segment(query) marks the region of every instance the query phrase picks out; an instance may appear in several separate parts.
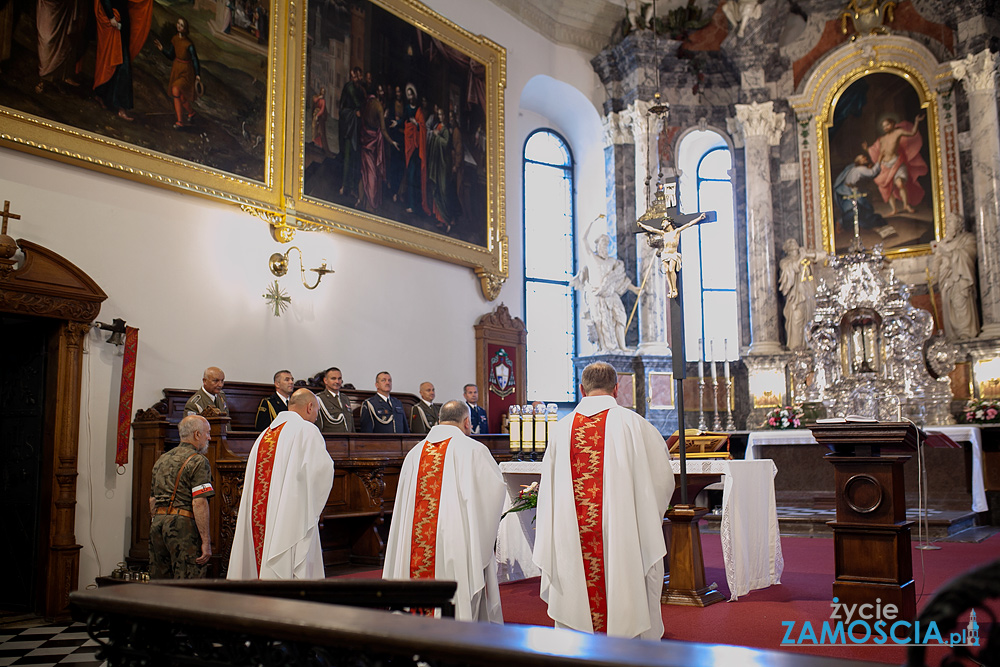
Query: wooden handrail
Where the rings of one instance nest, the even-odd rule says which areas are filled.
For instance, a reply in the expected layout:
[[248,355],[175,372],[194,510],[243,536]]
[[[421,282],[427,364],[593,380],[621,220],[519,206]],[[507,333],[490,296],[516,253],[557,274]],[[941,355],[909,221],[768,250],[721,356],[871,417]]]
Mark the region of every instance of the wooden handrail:
[[358,655],[397,664],[414,664],[414,656],[431,664],[559,667],[664,667],[766,664],[776,667],[826,667],[875,664],[740,647],[668,641],[657,642],[611,638],[541,627],[463,622],[341,606],[174,586],[139,584],[73,592],[70,599],[75,618],[88,621],[92,632],[105,627],[108,636],[97,635],[104,646],[101,656],[113,665],[142,657],[150,665],[205,665],[203,652],[209,652],[217,665],[219,655],[255,654],[278,650],[293,655]]

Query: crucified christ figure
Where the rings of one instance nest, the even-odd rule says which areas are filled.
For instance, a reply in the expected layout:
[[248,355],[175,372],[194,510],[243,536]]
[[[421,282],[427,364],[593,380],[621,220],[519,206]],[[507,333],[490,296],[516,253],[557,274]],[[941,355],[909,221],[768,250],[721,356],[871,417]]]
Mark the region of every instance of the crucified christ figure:
[[673,225],[673,219],[669,217],[664,217],[660,230],[637,221],[637,225],[647,233],[647,242],[651,247],[656,248],[656,254],[661,260],[668,284],[668,298],[674,298],[678,297],[677,282],[677,273],[681,268],[681,255],[678,251],[681,233],[686,229],[699,223],[706,219],[707,214],[703,213],[676,229]]

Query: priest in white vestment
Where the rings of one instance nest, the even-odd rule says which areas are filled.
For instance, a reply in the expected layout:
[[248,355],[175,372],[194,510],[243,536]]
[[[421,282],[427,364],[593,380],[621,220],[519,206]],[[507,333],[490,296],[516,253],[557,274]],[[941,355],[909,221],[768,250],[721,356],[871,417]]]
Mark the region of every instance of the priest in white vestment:
[[505,493],[505,485],[498,465],[487,447],[468,437],[471,430],[470,410],[463,401],[451,401],[441,406],[438,424],[432,427],[425,439],[407,454],[401,469],[386,552],[383,574],[384,579],[435,579],[456,581],[455,616],[457,620],[503,623],[494,550]]
[[662,530],[662,521],[675,485],[666,443],[654,426],[633,411],[617,405],[617,372],[609,364],[598,362],[586,367],[581,377],[581,391],[584,397],[573,412],[556,423],[543,460],[537,510],[533,561],[541,570],[541,597],[548,605],[548,614],[558,627],[613,636],[659,640],[663,634],[660,598],[663,584],[665,545]]
[[249,455],[227,577],[231,579],[322,579],[325,575],[318,526],[320,515],[329,497],[334,475],[334,464],[326,448],[324,439],[315,423],[318,413],[317,399],[311,391],[303,388],[294,392],[288,402],[288,410],[279,413],[257,440]]

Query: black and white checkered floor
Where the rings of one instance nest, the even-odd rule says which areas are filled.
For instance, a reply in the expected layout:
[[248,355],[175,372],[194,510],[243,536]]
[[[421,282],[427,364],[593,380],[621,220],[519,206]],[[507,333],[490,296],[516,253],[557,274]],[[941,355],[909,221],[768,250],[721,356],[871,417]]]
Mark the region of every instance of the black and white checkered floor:
[[45,625],[27,628],[8,628],[0,627],[0,667],[31,665],[35,667],[50,667],[56,665],[72,665],[76,667],[99,667],[105,663],[94,658],[99,645],[89,637],[83,624],[77,623],[69,625]]

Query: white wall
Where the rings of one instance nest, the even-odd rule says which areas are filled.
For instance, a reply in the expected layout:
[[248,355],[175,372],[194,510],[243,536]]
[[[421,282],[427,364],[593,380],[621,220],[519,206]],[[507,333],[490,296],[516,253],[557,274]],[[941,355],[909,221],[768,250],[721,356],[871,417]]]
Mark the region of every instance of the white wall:
[[[280,282],[292,298],[291,308],[280,318],[272,317],[261,295],[272,279],[266,259],[279,248],[264,223],[227,204],[173,192],[14,151],[0,148],[0,199],[9,199],[22,220],[12,222],[9,234],[49,247],[87,272],[108,295],[98,319],[121,317],[140,329],[134,407],[145,408],[160,400],[163,387],[197,387],[206,365],[219,365],[231,380],[268,382],[275,370],[287,367],[300,379],[335,363],[358,388],[371,388],[376,371],[390,370],[396,391],[415,392],[420,381],[433,381],[440,401],[460,396],[462,385],[475,377],[473,324],[503,300],[514,316],[522,313],[520,224],[521,210],[520,154],[526,132],[518,123],[520,93],[531,78],[541,73],[573,85],[592,98],[600,92],[585,54],[554,45],[490,3],[464,0],[435,0],[429,6],[474,33],[484,34],[508,49],[507,126],[507,222],[510,239],[511,274],[497,302],[486,302],[472,270],[337,234],[298,234],[295,241],[312,267],[323,257],[334,270],[314,292],[295,284],[298,268],[294,253],[290,275]],[[123,476],[116,475],[113,454],[121,353],[96,332],[89,337],[84,365],[76,539],[82,544],[80,586],[89,585],[98,574],[108,574],[127,551],[130,521],[131,466]]]

